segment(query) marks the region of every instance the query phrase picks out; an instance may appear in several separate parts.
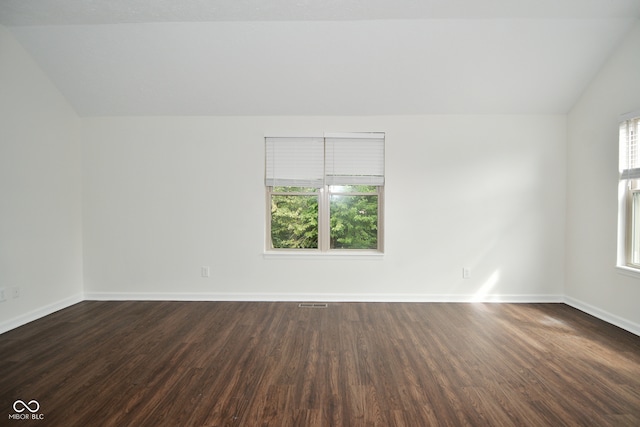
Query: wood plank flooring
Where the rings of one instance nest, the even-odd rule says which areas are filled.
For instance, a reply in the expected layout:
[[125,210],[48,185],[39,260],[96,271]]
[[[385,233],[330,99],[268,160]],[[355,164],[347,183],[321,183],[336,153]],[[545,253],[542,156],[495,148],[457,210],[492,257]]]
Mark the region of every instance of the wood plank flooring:
[[[640,426],[640,338],[563,304],[341,303],[329,303],[327,308],[299,308],[297,303],[223,302],[108,302],[87,301],[0,335],[0,426],[467,426]],[[37,401],[42,420],[12,420],[16,400]]]

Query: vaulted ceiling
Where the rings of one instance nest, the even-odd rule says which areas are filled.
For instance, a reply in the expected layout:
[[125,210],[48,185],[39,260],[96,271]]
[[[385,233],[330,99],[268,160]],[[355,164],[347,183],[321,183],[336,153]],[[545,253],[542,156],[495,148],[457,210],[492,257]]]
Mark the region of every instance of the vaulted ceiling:
[[0,0],[0,21],[25,48],[81,116],[126,115],[264,115],[475,114],[554,114],[567,112],[619,42],[640,17],[640,0],[188,0]]

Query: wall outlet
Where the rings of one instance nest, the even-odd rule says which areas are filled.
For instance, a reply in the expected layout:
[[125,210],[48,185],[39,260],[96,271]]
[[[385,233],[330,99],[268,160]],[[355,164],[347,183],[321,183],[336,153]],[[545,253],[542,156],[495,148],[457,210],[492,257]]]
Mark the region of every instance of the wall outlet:
[[201,277],[206,278],[210,277],[210,267],[208,266],[202,266],[201,269]]
[[464,279],[468,279],[472,276],[471,275],[470,269],[466,268],[463,268],[462,271],[462,278]]
[[11,295],[13,299],[19,298],[20,296],[20,288],[18,287],[12,287],[11,290]]
[[6,299],[5,289],[4,288],[0,288],[0,301],[5,301]]

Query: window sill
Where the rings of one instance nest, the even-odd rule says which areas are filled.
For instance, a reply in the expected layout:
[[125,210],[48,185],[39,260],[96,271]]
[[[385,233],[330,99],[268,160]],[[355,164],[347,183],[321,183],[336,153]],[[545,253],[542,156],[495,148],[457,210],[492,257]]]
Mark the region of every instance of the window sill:
[[352,250],[323,252],[308,250],[310,251],[293,251],[284,250],[280,251],[267,251],[262,254],[265,259],[300,259],[323,260],[356,260],[360,259],[367,260],[383,260],[384,252],[374,251],[360,251]]
[[618,273],[624,275],[635,278],[640,279],[640,269],[623,265],[617,265],[616,267],[618,271]]

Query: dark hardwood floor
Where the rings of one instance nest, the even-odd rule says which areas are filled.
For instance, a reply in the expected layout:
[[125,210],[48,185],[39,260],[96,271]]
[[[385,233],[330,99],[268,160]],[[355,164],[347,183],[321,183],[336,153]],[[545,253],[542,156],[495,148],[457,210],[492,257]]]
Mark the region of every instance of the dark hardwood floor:
[[[0,335],[0,425],[15,426],[399,426],[640,426],[640,338],[563,304],[345,303],[329,303],[328,308],[300,308],[294,303],[220,302],[105,302],[87,301]],[[38,401],[37,420],[16,420],[15,401]],[[16,408],[31,417],[31,412],[18,402]]]

